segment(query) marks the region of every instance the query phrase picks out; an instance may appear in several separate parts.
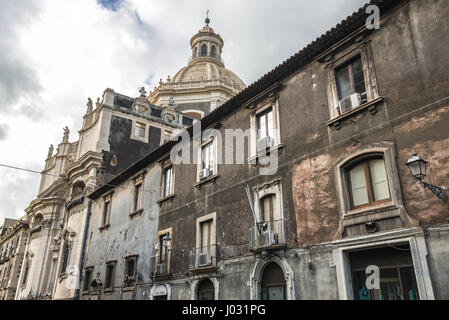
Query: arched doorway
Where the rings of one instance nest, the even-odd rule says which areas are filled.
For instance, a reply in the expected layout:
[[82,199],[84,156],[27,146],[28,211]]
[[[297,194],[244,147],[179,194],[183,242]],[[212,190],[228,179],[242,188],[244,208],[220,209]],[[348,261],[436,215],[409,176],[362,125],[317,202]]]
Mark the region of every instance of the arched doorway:
[[213,283],[210,279],[204,279],[198,284],[197,293],[197,300],[214,300],[215,298],[215,289]]
[[261,280],[261,300],[287,300],[286,283],[285,276],[280,266],[274,262],[270,262],[264,269]]

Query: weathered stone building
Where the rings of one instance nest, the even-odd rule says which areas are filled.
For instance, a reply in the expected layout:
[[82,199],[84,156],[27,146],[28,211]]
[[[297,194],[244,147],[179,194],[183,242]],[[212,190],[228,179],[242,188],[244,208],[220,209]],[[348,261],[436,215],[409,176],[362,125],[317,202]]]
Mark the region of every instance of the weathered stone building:
[[[89,195],[92,202],[92,220],[84,273],[84,298],[145,299],[448,299],[449,207],[417,182],[405,164],[415,151],[429,161],[428,180],[436,185],[447,188],[449,149],[449,77],[449,44],[440,40],[449,32],[446,20],[449,10],[448,1],[398,0],[372,1],[381,11],[380,30],[367,28],[367,12],[361,9],[202,119],[202,139],[196,131],[189,144],[200,161],[189,164],[174,163],[170,153],[178,147],[175,141],[166,143]],[[229,160],[224,141],[236,130],[246,131],[244,164],[227,164],[224,157]],[[366,271],[373,264],[379,271],[380,288],[370,289],[365,285]],[[139,187],[148,192],[141,202],[134,196]],[[277,169],[270,174],[262,173],[267,161]],[[110,222],[109,230],[103,231],[102,218]],[[233,148],[234,162],[240,152]],[[194,126],[186,130],[192,138]]]
[[25,248],[28,236],[28,226],[26,216],[19,220],[6,219],[2,227],[0,227],[0,300],[12,300],[14,299],[17,288],[20,284],[18,281],[24,257]]
[[[147,156],[143,161],[148,164],[144,170],[138,170],[129,175],[132,170],[142,167],[141,160],[113,179],[115,185],[120,180],[120,186],[103,194],[97,200],[92,202],[90,223],[86,245],[86,257],[84,265],[85,276],[81,291],[82,299],[146,299],[154,293],[153,283],[155,275],[154,266],[155,246],[157,245],[156,234],[158,230],[159,204],[171,199],[172,189],[171,177],[166,176],[170,170],[169,164],[161,166],[159,162],[151,163]],[[174,109],[196,118],[202,117],[218,106],[214,104],[217,98],[224,102],[244,88],[243,82],[234,74],[225,68],[220,58],[224,42],[208,25],[206,20],[206,25],[191,41],[194,55],[188,66],[179,71],[172,81],[161,85],[157,90],[149,95],[148,100],[163,105],[176,103]],[[150,158],[155,161],[167,151],[158,149]],[[161,183],[162,176],[168,178]],[[204,50],[200,54],[201,46]]]
[[131,98],[117,93],[110,89],[105,90],[102,99],[98,99],[95,107],[89,98],[78,141],[69,143],[69,129],[65,128],[62,142],[58,146],[55,155],[53,146],[50,147],[42,175],[38,196],[30,204],[26,211],[31,223],[30,234],[25,251],[27,268],[22,268],[20,279],[21,286],[17,290],[16,299],[76,299],[79,295],[80,274],[78,270],[83,266],[87,229],[89,225],[90,209],[89,200],[84,196],[95,188],[110,179],[178,133],[184,128],[193,125],[194,119],[175,110],[174,105],[170,105],[164,108],[150,104],[146,97],[146,92],[142,87],[139,98]]

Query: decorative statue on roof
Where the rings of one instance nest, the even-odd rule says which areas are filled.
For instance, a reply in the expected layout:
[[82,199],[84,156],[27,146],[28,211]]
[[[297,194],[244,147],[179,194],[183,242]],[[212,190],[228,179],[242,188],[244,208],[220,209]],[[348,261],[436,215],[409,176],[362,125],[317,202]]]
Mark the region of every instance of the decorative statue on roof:
[[174,109],[175,103],[174,98],[172,95],[169,99],[169,106],[173,107]]
[[67,126],[63,129],[64,131],[63,142],[68,142],[70,131],[68,127]]
[[143,87],[139,90],[140,94],[140,98],[144,98],[145,100],[147,92],[146,91],[144,87]]
[[93,110],[93,104],[91,99],[89,96],[88,101],[86,105],[88,107],[87,112],[88,113],[92,112]]
[[52,157],[54,149],[54,146],[51,144],[49,148],[47,158],[48,158]]

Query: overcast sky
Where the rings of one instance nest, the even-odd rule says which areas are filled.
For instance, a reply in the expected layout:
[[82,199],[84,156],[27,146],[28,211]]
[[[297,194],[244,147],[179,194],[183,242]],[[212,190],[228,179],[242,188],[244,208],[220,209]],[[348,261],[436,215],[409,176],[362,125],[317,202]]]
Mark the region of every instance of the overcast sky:
[[[364,0],[117,0],[0,0],[0,163],[42,171],[50,143],[56,146],[62,141],[63,127],[67,126],[71,129],[70,142],[77,141],[88,97],[95,101],[108,86],[118,92],[134,97],[138,97],[138,89],[144,85],[149,92],[162,79],[172,76],[187,63],[190,53],[189,39],[204,26],[206,10],[210,10],[211,27],[225,40],[223,55],[226,67],[234,72],[248,85],[256,80],[345,18],[364,4]],[[0,226],[5,217],[18,218],[24,215],[24,210],[38,193],[40,175],[0,167]]]

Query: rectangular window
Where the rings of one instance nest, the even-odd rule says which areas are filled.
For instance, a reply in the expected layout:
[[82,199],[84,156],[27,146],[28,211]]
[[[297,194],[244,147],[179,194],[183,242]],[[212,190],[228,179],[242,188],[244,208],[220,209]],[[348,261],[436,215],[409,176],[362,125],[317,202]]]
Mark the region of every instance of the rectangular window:
[[257,140],[267,137],[269,137],[274,138],[274,134],[273,129],[274,129],[273,122],[273,115],[272,108],[269,108],[269,109],[257,115]]
[[362,64],[361,58],[359,55],[358,57],[346,64],[339,68],[335,70],[338,94],[340,100],[344,99],[355,93],[364,94],[366,93],[366,89]]
[[135,261],[133,259],[129,259],[131,260],[128,260],[127,265],[127,272],[128,270],[127,275],[130,277],[134,277],[134,273]]
[[93,272],[92,268],[86,268],[85,271],[85,279],[83,289],[84,292],[87,292],[89,290],[90,284],[92,280],[92,270]]
[[263,216],[263,222],[267,222],[271,224],[273,224],[274,220],[274,214],[276,210],[276,206],[275,195],[272,195],[265,197],[261,200],[261,204]]
[[106,272],[105,285],[105,289],[113,289],[114,280],[115,268],[115,262],[111,262],[106,264]]
[[147,137],[146,136],[146,125],[142,123],[136,122],[136,131],[135,133],[136,137],[143,138]]
[[203,253],[209,253],[211,252],[212,238],[212,228],[213,220],[207,220],[209,221],[202,222],[200,225],[201,238],[200,239],[200,252]]
[[70,246],[68,242],[67,241],[64,243],[62,257],[61,269],[61,273],[66,273],[67,268],[69,259],[70,250]]
[[171,166],[164,169],[163,179],[163,197],[167,197],[173,193],[172,188],[173,180],[172,182],[173,174],[173,167]]
[[110,201],[105,201],[104,206],[103,212],[102,225],[105,226],[109,223],[109,219],[110,205]]
[[134,211],[140,210],[142,207],[141,202],[142,188],[142,184],[138,184],[135,186],[134,193]]
[[22,284],[23,286],[26,285],[28,273],[29,271],[29,266],[30,262],[28,261],[27,260],[26,264],[23,277]]
[[210,142],[202,147],[202,169],[208,169],[211,175],[212,173],[213,175],[214,165],[214,160],[215,162],[214,155],[214,142]]
[[163,238],[168,235],[166,234],[164,234],[159,236],[159,248],[160,246],[159,255],[159,263],[163,264],[167,262],[168,252],[168,247],[164,246],[164,243]]
[[134,280],[136,270],[137,256],[127,257],[126,260],[125,274],[130,280]]

